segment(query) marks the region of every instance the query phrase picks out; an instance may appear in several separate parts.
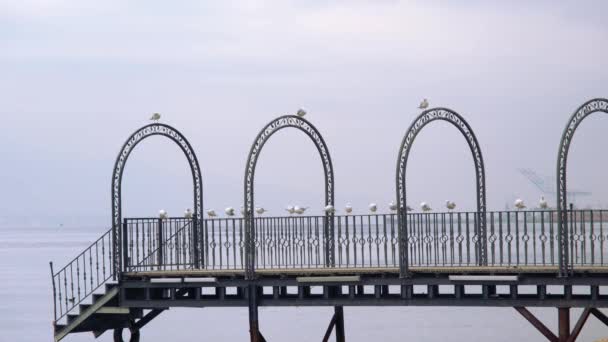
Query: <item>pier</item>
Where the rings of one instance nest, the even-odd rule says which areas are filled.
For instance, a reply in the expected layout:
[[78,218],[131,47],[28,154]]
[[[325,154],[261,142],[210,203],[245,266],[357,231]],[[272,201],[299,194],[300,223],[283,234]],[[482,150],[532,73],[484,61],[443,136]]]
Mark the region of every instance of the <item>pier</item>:
[[[258,157],[264,145],[273,134],[283,129],[299,130],[310,138],[320,155],[325,177],[323,206],[334,206],[335,183],[334,169],[328,146],[314,124],[299,116],[283,116],[269,122],[255,138],[247,159],[243,184],[243,216],[222,218],[204,218],[202,168],[190,143],[178,130],[166,124],[154,123],[136,130],[124,143],[115,162],[111,186],[112,215],[110,228],[70,262],[59,268],[50,262],[54,308],[54,340],[59,341],[74,333],[92,332],[91,338],[112,333],[115,341],[122,341],[122,330],[130,330],[130,341],[146,340],[143,328],[153,319],[162,319],[163,311],[181,307],[225,307],[248,308],[250,341],[266,341],[258,314],[259,307],[280,306],[334,306],[326,331],[319,331],[319,341],[347,341],[348,331],[343,321],[349,306],[461,306],[510,307],[528,321],[549,341],[575,341],[590,315],[608,325],[608,317],[601,310],[608,305],[608,209],[576,209],[569,204],[567,196],[567,160],[570,143],[580,122],[595,112],[608,113],[608,99],[593,99],[580,106],[566,124],[557,153],[557,208],[507,211],[491,211],[486,206],[486,176],[481,145],[463,115],[446,108],[434,108],[423,111],[405,132],[396,160],[395,191],[397,210],[387,213],[340,215],[329,209],[321,216],[268,217],[255,214],[254,178]],[[406,171],[409,153],[419,132],[435,121],[446,121],[461,132],[470,149],[475,167],[476,211],[408,212]],[[191,217],[123,217],[121,192],[123,171],[130,154],[139,143],[151,136],[164,136],[181,148],[191,169],[193,184],[193,209]],[[529,311],[529,307],[555,308],[558,331],[551,331]],[[584,308],[581,317],[571,317],[570,308]]]

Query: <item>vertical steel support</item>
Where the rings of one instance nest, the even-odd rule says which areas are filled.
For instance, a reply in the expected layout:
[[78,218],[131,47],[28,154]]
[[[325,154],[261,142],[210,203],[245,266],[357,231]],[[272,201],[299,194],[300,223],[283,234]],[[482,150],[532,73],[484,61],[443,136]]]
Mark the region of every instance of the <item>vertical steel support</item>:
[[157,254],[158,270],[161,270],[162,268],[164,258],[163,257],[163,219],[159,218],[158,221],[157,243],[157,248],[158,252]]
[[193,267],[196,269],[202,268],[204,268],[204,264],[199,256],[202,254],[202,249],[203,245],[199,239],[199,231],[200,223],[199,225],[200,220],[194,216],[191,220],[192,227],[191,238],[192,244],[191,242],[193,257]]
[[53,264],[52,260],[50,263],[49,261],[51,276],[52,282],[53,300],[54,316],[53,325],[55,325],[57,320],[57,306],[56,287],[54,273]]
[[258,300],[257,285],[251,283],[248,287],[248,302],[249,316],[250,334],[250,338],[251,342],[261,342],[262,340],[261,335],[259,330],[258,311],[258,306],[257,302]]
[[398,237],[399,273],[401,278],[409,277],[409,251],[407,221],[407,208],[400,205],[398,209]]
[[124,219],[122,225],[122,238],[121,236],[122,242],[121,250],[122,260],[122,267],[120,272],[119,270],[119,278],[123,271],[124,272],[128,271],[129,264],[128,245],[128,226],[127,219]]
[[343,310],[343,306],[336,306],[335,309],[335,318],[336,318],[335,322],[336,342],[345,342],[344,316]]
[[558,332],[559,342],[568,342],[570,337],[570,308],[566,307],[564,308],[558,308]]

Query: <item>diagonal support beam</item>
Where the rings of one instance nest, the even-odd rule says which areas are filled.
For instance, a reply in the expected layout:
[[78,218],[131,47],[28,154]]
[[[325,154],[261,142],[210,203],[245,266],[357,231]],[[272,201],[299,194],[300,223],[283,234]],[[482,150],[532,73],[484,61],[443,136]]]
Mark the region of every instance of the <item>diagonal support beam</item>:
[[328,342],[332,332],[336,324],[336,314],[334,314],[331,319],[325,334],[323,340],[321,341],[325,342]]
[[542,334],[551,342],[559,342],[559,338],[539,320],[528,310],[524,307],[513,307],[517,311],[525,318]]
[[569,339],[566,341],[570,342],[574,342],[577,338],[585,324],[590,314],[592,309],[590,308],[586,308],[582,313],[574,328],[571,333]]
[[608,317],[601,312],[601,311],[596,308],[591,308],[590,311],[590,313],[594,315],[595,317],[606,325],[608,325]]
[[155,318],[162,313],[165,309],[154,309],[151,311],[135,323],[134,327],[138,330],[142,328]]

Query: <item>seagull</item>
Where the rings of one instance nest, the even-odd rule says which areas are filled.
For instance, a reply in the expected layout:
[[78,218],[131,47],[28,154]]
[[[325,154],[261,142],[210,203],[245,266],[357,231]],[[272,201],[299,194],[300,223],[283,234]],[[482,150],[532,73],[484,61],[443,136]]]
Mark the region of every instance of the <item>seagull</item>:
[[325,206],[324,211],[325,213],[330,214],[334,213],[335,211],[335,209],[333,205],[329,204],[330,205]]
[[345,207],[345,211],[347,215],[352,213],[353,209],[350,203],[347,203]]
[[184,217],[188,219],[191,219],[193,217],[193,213],[191,209],[189,208],[187,208],[184,213]]
[[425,97],[422,102],[420,104],[418,108],[420,109],[424,109],[428,108],[429,104],[427,99]]
[[446,201],[446,208],[451,211],[451,210],[455,209],[456,205],[455,202],[454,202],[447,200]]
[[406,211],[413,211],[413,208],[409,207],[411,206],[406,206]]
[[243,206],[241,206],[240,209],[240,214],[243,216],[245,216],[245,210]]
[[208,216],[212,218],[217,216],[216,212],[212,209],[208,210],[207,211]]
[[225,210],[225,214],[228,216],[234,216],[235,212],[235,209],[231,207],[227,207]]
[[151,116],[150,120],[153,121],[158,122],[156,121],[160,120],[161,116],[159,113],[155,113]]
[[304,214],[304,212],[309,208],[307,207],[300,207],[296,205],[294,208],[294,212],[299,215]]
[[290,206],[288,206],[284,209],[291,215],[293,215],[295,212],[294,206],[288,205]]
[[432,211],[432,209],[426,202],[422,202],[420,205],[423,212],[427,212]]
[[306,111],[302,109],[298,109],[297,113],[295,114],[300,117],[304,117],[307,113]]
[[166,219],[168,216],[167,211],[163,209],[162,208],[159,212],[159,215],[160,219]]
[[262,207],[257,207],[255,210],[257,214],[261,215],[265,213],[267,210]]
[[525,209],[526,207],[523,200],[518,198],[518,199],[515,200],[514,205],[518,210]]
[[539,207],[542,209],[546,209],[548,208],[548,204],[544,197],[545,196],[541,196],[540,200],[539,201]]
[[376,203],[370,203],[369,208],[369,210],[373,213],[375,213],[377,211],[377,207]]
[[397,203],[396,205],[392,200],[389,204],[389,209],[392,211],[397,211],[398,209]]

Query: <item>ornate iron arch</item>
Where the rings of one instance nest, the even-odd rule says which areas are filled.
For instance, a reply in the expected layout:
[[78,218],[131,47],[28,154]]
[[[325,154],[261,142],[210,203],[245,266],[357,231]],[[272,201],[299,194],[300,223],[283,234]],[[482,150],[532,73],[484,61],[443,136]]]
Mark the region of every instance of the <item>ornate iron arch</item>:
[[416,137],[423,128],[432,121],[439,120],[447,121],[456,127],[463,135],[466,139],[471,151],[475,165],[476,177],[476,183],[478,223],[476,229],[476,233],[479,243],[477,243],[477,251],[479,258],[479,264],[483,266],[486,262],[486,211],[486,198],[485,169],[482,155],[480,147],[476,137],[472,129],[462,116],[450,109],[444,108],[433,108],[425,111],[418,116],[409,127],[402,141],[398,158],[396,174],[397,203],[399,210],[399,218],[398,216],[400,239],[399,238],[400,248],[400,275],[405,278],[408,274],[408,245],[407,216],[406,172],[407,162],[412,145]]
[[589,115],[596,112],[601,112],[608,113],[608,99],[596,98],[585,103],[578,108],[570,118],[562,134],[558,151],[557,166],[557,201],[559,242],[559,258],[560,276],[568,276],[571,266],[569,263],[568,239],[567,208],[567,159],[570,146],[574,133],[582,121]]
[[[255,232],[254,209],[254,179],[257,162],[260,153],[263,147],[271,136],[282,129],[289,127],[295,128],[305,133],[314,143],[319,153],[323,163],[325,183],[325,205],[334,205],[334,175],[332,163],[329,150],[320,132],[308,121],[300,117],[293,115],[284,115],[273,120],[264,127],[257,136],[250,150],[246,166],[244,184],[245,229],[246,237],[245,250],[246,256],[246,275],[248,279],[254,278],[255,258],[255,242],[253,238]],[[325,239],[326,263],[330,265],[334,265],[333,240],[333,214],[326,214],[324,225]]]
[[198,225],[202,217],[203,205],[203,191],[201,171],[198,160],[194,151],[187,139],[176,129],[168,125],[159,123],[154,123],[142,127],[133,133],[126,141],[117,157],[113,171],[111,187],[112,203],[112,220],[114,259],[115,270],[119,271],[122,270],[121,245],[121,234],[119,233],[122,220],[122,178],[126,162],[131,153],[136,146],[145,139],[157,135],[167,137],[178,145],[183,152],[187,159],[191,170],[193,182],[193,197],[194,209],[193,207],[194,227],[192,237],[192,245],[194,257],[194,264],[197,268],[199,264],[200,247],[198,243]]

